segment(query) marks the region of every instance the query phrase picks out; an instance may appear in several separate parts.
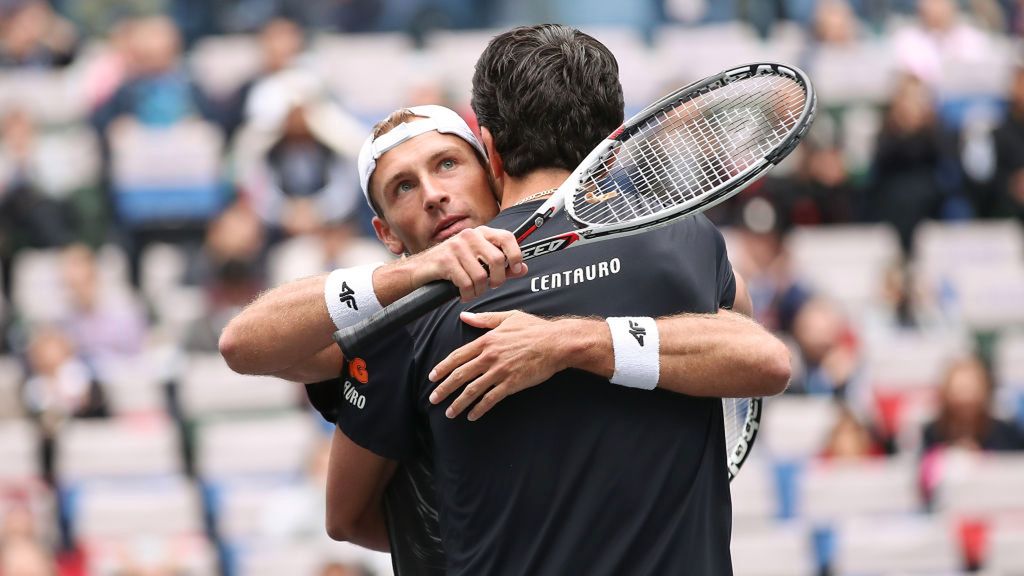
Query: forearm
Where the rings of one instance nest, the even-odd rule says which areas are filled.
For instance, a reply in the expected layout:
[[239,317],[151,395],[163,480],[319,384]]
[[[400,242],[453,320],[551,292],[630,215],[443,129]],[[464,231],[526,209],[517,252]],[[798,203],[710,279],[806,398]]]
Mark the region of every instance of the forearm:
[[[322,373],[310,373],[318,367],[340,365],[340,354],[335,358],[317,355],[316,359],[328,361],[303,366],[313,355],[333,345],[332,335],[337,329],[328,312],[324,294],[326,273],[289,283],[264,293],[230,322],[221,335],[219,344],[221,352],[230,367],[240,373],[274,375],[297,381],[316,381]],[[376,269],[372,277],[374,293],[381,305],[386,305],[418,288],[408,262],[396,261]],[[302,376],[295,376],[296,369]]]
[[[722,310],[715,314],[690,314],[659,318],[657,322],[660,341],[658,387],[671,391],[696,396],[732,397],[768,396],[784,391],[790,376],[789,352],[784,344],[756,323],[734,312]],[[562,319],[558,334],[561,343],[560,352],[569,367],[588,371],[610,380],[614,371],[614,355],[610,331],[605,321],[590,319]]]
[[336,430],[332,439],[326,495],[327,508],[326,525],[329,536],[335,540],[346,541],[371,549],[388,552],[390,548],[383,508],[383,496],[396,468],[395,462],[387,460],[355,444],[341,430]]

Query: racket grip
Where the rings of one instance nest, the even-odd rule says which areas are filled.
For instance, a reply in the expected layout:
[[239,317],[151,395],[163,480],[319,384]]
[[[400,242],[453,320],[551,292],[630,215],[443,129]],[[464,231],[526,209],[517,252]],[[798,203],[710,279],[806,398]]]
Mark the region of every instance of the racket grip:
[[434,309],[458,296],[460,290],[449,281],[439,280],[428,283],[355,324],[335,332],[333,338],[347,358],[353,358],[361,355],[370,344],[399,327],[415,320]]

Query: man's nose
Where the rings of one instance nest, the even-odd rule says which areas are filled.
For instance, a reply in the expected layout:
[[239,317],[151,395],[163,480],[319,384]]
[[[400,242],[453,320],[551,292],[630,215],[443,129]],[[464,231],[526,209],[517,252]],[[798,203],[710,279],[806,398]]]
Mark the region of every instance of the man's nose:
[[422,183],[424,208],[429,209],[433,209],[438,207],[445,203],[449,202],[450,198],[446,187],[441,185],[434,179],[432,178],[426,180]]

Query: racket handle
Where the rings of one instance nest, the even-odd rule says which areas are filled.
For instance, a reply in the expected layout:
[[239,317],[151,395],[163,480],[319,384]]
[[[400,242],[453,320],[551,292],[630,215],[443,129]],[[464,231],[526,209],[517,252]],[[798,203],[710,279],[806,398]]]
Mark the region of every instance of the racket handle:
[[334,333],[333,338],[347,358],[359,357],[369,344],[399,327],[415,320],[459,295],[459,289],[451,282],[439,280],[428,283],[352,326],[341,329]]

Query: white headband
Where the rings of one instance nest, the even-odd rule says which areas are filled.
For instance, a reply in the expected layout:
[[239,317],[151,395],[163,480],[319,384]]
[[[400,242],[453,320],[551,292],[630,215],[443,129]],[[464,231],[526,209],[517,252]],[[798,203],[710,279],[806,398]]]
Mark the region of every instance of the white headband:
[[411,113],[423,119],[400,124],[377,139],[370,136],[365,140],[358,157],[358,166],[361,187],[368,204],[373,210],[373,204],[370,200],[369,181],[375,169],[377,159],[386,152],[413,138],[429,131],[455,135],[469,143],[486,159],[484,147],[465,121],[454,111],[446,107],[435,105],[425,105],[407,108]]

